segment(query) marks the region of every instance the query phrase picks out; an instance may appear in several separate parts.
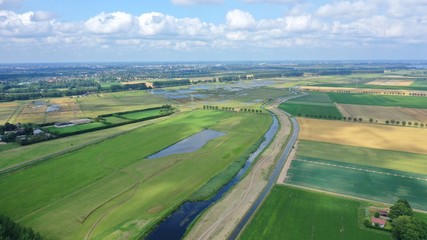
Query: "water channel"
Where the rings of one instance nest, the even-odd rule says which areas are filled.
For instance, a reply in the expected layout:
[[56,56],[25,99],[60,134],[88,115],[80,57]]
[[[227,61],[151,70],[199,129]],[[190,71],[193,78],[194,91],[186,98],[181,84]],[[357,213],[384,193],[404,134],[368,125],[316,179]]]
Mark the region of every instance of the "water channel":
[[151,232],[143,239],[152,240],[162,240],[166,239],[171,240],[177,239],[182,239],[189,225],[205,210],[210,206],[223,197],[226,192],[237,183],[238,183],[258,156],[267,146],[271,142],[279,128],[278,120],[273,115],[273,122],[270,128],[264,136],[265,140],[260,145],[258,149],[253,153],[250,156],[246,161],[244,166],[231,181],[222,187],[214,196],[207,200],[194,202],[185,202],[175,211],[166,218]]

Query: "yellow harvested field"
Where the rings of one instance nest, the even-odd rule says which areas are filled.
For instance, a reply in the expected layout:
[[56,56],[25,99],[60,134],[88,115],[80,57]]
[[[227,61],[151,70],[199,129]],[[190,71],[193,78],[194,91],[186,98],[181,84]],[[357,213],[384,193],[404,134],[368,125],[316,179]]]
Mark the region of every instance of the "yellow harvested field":
[[364,84],[369,85],[375,85],[392,86],[409,86],[415,81],[413,80],[389,80],[383,79],[385,80],[375,80]]
[[383,123],[387,120],[419,122],[422,123],[427,122],[427,109],[406,108],[394,107],[372,106],[361,105],[343,104],[336,104],[338,109],[344,117],[359,117],[363,118],[363,121],[368,122],[370,118],[374,119],[381,123]]
[[20,104],[19,102],[3,102],[5,103],[0,103],[0,124],[3,124],[8,121],[11,121],[11,117],[18,108]]
[[78,105],[75,98],[65,97],[61,98],[55,98],[43,100],[39,100],[31,101],[27,102],[23,107],[22,111],[16,115],[14,122],[26,123],[29,122],[40,123],[61,121],[65,121],[73,119],[82,118],[83,114]]
[[340,121],[323,120],[304,118],[297,118],[301,128],[299,139],[316,141],[354,146],[358,146],[381,149],[427,154],[427,146],[426,142],[427,138],[427,129],[381,125],[362,123],[356,123]]

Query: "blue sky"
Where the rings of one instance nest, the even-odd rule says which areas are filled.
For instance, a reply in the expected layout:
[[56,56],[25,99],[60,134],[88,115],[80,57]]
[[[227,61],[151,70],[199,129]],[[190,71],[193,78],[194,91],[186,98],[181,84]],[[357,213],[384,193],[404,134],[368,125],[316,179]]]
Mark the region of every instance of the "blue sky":
[[0,63],[23,62],[152,61],[268,60],[353,60],[426,59],[427,47],[427,0],[332,0],[328,1],[290,0],[129,0],[79,0],[69,1],[47,0],[0,0]]

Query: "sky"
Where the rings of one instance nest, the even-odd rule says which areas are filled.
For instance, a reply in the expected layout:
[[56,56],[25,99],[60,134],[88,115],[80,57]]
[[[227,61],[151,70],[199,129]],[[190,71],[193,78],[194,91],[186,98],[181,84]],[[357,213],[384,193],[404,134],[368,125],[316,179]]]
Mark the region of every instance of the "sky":
[[53,62],[128,62],[132,61],[145,62],[168,61],[236,61],[349,60],[427,60],[427,0],[317,0],[161,0],[0,0],[0,63]]

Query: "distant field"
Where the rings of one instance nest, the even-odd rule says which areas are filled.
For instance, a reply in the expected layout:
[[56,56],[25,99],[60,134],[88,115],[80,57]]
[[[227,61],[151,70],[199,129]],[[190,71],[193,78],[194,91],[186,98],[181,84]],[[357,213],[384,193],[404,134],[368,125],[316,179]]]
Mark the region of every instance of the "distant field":
[[308,102],[325,103],[332,103],[332,100],[329,98],[328,93],[322,93],[310,92],[303,96],[290,100],[293,102]]
[[394,107],[372,106],[363,105],[341,104],[337,104],[337,106],[342,115],[346,117],[362,117],[366,123],[371,119],[380,123],[383,123],[387,120],[392,120],[399,121],[427,123],[427,109],[411,108]]
[[170,101],[157,95],[151,94],[145,91],[125,91],[127,92],[108,93],[92,94],[86,97],[80,98],[78,99],[78,103],[81,109],[86,117],[95,117],[99,115],[106,114],[113,112],[120,112],[140,109],[143,108],[148,108],[171,103]]
[[301,126],[301,131],[299,135],[299,139],[348,145],[373,148],[399,151],[416,153],[427,154],[427,144],[425,144],[427,129],[407,127],[391,126],[371,124],[361,123],[356,123],[341,121],[334,121],[306,118],[297,118]]
[[363,214],[363,208],[370,205],[368,202],[347,199],[321,193],[296,188],[289,186],[275,185],[267,198],[248,226],[244,230],[240,239],[244,240],[248,239],[289,240],[305,240],[309,239],[324,240],[336,239],[355,240],[367,239],[384,240],[391,240],[391,234],[378,231],[367,230],[362,226]]
[[20,105],[22,103],[18,102],[3,102],[5,103],[0,103],[0,125],[3,125],[7,120],[8,122],[9,118]]
[[[26,226],[30,226],[48,239],[84,239],[90,232],[93,239],[119,239],[125,237],[135,237],[178,205],[212,177],[243,155],[250,154],[245,151],[263,135],[271,123],[271,116],[264,114],[254,114],[249,118],[244,114],[238,114],[229,112],[204,110],[183,114],[165,121],[133,131],[49,160],[28,169],[0,177],[0,211]],[[143,158],[206,128],[217,130],[227,134],[211,141],[201,149],[193,153],[174,155],[162,158],[149,160]]]
[[427,97],[403,96],[376,95],[362,94],[337,93],[336,93],[327,93],[332,101],[337,103],[344,104],[370,105],[379,106],[405,107],[408,108],[427,108]]
[[412,153],[387,150],[378,149],[363,147],[357,147],[338,144],[327,143],[323,142],[307,141],[299,141],[298,145],[297,158],[315,158],[325,160],[329,160],[362,165],[376,167],[422,174],[427,174],[427,155]]
[[292,184],[339,193],[356,197],[364,198],[381,202],[392,203],[399,199],[404,199],[408,200],[413,208],[423,210],[427,210],[427,206],[425,202],[427,198],[427,174],[422,175],[380,168],[371,167],[333,161],[324,161],[317,159],[294,159],[288,172],[288,176],[285,182]]
[[329,105],[331,106],[318,105],[303,103],[285,102],[279,105],[279,107],[283,110],[294,116],[312,117],[317,118],[330,118],[328,119],[337,118],[341,118],[342,116],[341,114],[335,106],[334,104]]

